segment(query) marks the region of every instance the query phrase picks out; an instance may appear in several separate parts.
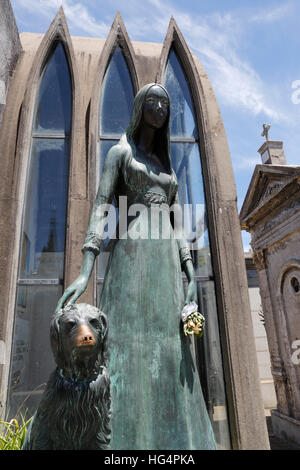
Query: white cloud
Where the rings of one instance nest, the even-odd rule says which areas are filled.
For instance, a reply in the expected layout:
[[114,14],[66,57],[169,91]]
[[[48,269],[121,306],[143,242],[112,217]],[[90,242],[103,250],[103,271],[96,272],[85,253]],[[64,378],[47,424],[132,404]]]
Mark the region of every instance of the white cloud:
[[274,22],[282,20],[285,16],[289,15],[293,12],[295,5],[293,2],[286,2],[285,4],[280,6],[281,7],[268,8],[264,8],[259,11],[252,16],[249,17],[249,21],[251,22],[268,23]]
[[255,115],[262,113],[274,121],[286,118],[282,112],[273,106],[272,100],[268,99],[270,88],[267,88],[262,79],[248,61],[239,55],[239,47],[243,32],[243,25],[241,17],[237,17],[232,14],[228,13],[223,16],[216,14],[200,17],[194,17],[190,15],[181,16],[178,11],[178,23],[190,47],[199,57],[211,79],[218,98],[228,105],[241,108],[250,112]]
[[[263,114],[267,118],[273,121],[287,120],[286,116],[279,106],[275,106],[274,89],[267,85],[247,60],[240,52],[240,44],[243,38],[245,24],[251,21],[273,21],[290,11],[294,4],[290,2],[286,5],[270,10],[263,10],[251,16],[248,11],[229,12],[222,15],[215,13],[208,15],[194,15],[187,9],[180,9],[171,1],[162,2],[158,0],[131,0],[125,4],[119,0],[106,0],[106,8],[116,12],[120,7],[129,35],[133,40],[162,41],[165,36],[170,17],[174,16],[190,48],[199,57],[211,80],[218,99],[223,103],[232,107],[247,111],[254,115]],[[88,2],[73,0],[13,0],[13,5],[24,8],[27,12],[39,13],[49,18],[49,24],[59,7],[63,4],[68,23],[72,34],[105,37],[111,25],[112,19],[107,23],[94,17],[91,13]]]
[[26,11],[33,14],[39,14],[49,18],[49,25],[60,7],[62,6],[68,22],[69,28],[86,34],[89,36],[105,37],[109,30],[111,24],[96,20],[90,13],[84,2],[80,2],[72,0],[14,0],[13,3],[14,10],[22,8]]
[[[245,61],[239,58],[232,49],[227,54],[222,46],[223,52],[215,50],[208,46],[199,47],[195,46],[194,50],[204,57],[204,63],[211,76],[217,96],[225,103],[235,107],[241,107],[255,115],[263,113],[268,117],[276,121],[285,117],[278,110],[267,103],[265,87],[260,77],[250,65]],[[196,41],[190,41],[191,45]]]
[[84,31],[93,36],[101,37],[105,37],[108,33],[110,25],[103,22],[98,21],[91,15],[87,9],[82,3],[78,2],[74,2],[65,0],[63,5],[64,11],[68,21],[75,27]]
[[262,162],[259,156],[255,157],[233,157],[233,165],[236,170],[254,170],[254,169],[257,164],[261,164]]
[[[163,2],[156,0],[144,0],[143,4],[136,0],[130,0],[130,10],[126,12],[125,22],[131,39],[147,40],[146,38],[155,37],[155,32],[164,38],[170,18],[174,16],[191,50],[199,57],[211,80],[218,99],[227,105],[247,111],[254,115],[263,114],[269,119],[275,122],[282,120],[287,120],[287,116],[278,106],[274,106],[273,90],[269,85],[265,84],[259,75],[247,60],[240,55],[239,50],[245,24],[248,20],[248,13],[243,15],[230,12],[224,14],[214,13],[207,15],[194,15],[186,10],[179,9],[172,3],[167,1]],[[117,2],[111,0],[111,4]]]

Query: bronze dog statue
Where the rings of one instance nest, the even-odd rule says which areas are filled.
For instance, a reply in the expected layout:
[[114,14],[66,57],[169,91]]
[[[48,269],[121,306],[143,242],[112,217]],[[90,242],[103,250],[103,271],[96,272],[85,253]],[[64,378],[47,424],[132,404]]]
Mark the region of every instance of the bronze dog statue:
[[108,323],[106,315],[97,308],[87,304],[82,303],[66,307],[53,316],[50,327],[50,335],[51,345],[57,367],[50,376],[38,408],[28,428],[22,449],[27,450],[103,450],[108,448],[111,433],[110,424],[110,381],[107,369],[107,341]]

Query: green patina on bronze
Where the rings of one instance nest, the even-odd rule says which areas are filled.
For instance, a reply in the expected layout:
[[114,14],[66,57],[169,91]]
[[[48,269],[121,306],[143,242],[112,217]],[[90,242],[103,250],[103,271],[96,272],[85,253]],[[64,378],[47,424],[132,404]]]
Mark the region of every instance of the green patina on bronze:
[[107,370],[107,341],[108,323],[106,315],[95,307],[84,303],[79,303],[65,308],[53,315],[50,327],[50,334],[51,346],[57,367],[52,373],[48,380],[40,402],[27,430],[22,450],[106,450],[110,441],[111,426],[110,419],[110,382]]
[[[119,201],[119,196],[127,196],[128,207],[138,203],[143,204],[144,210],[132,217],[128,217],[126,228],[118,228],[119,238],[111,241],[113,245],[106,272],[99,308],[108,316],[110,327],[108,343],[109,357],[108,368],[111,380],[112,426],[111,449],[216,449],[216,444],[203,397],[189,337],[184,335],[180,314],[185,303],[198,300],[193,266],[188,246],[183,238],[178,239],[178,229],[175,225],[168,208],[178,201],[176,176],[171,166],[169,131],[170,106],[168,92],[160,85],[152,83],[143,87],[135,97],[130,124],[118,144],[111,148],[106,158],[83,249],[83,263],[79,277],[66,290],[58,304],[59,310],[68,299],[70,304],[74,303],[85,290],[91,275],[96,257],[101,248],[102,238],[107,219],[103,211],[98,211],[101,205]],[[168,218],[171,236],[167,239],[154,239],[152,234],[162,231],[159,217],[156,224],[149,224],[150,206],[159,208]],[[186,299],[184,295],[181,270],[186,273],[188,284]],[[133,236],[138,232],[148,233],[143,239]]]

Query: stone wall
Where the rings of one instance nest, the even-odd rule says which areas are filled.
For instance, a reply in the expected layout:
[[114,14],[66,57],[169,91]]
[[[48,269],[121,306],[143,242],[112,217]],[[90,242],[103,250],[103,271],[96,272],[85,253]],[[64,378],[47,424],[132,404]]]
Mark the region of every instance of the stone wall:
[[276,396],[271,368],[270,356],[266,332],[264,324],[262,306],[257,272],[253,260],[253,256],[252,252],[246,252],[245,257],[248,283],[248,287],[254,333],[259,372],[260,383],[264,406],[265,414],[269,415],[271,409],[276,408]]
[[22,51],[19,35],[11,5],[10,0],[1,0],[0,3],[0,122],[1,124],[2,117],[6,102],[7,91],[18,59]]

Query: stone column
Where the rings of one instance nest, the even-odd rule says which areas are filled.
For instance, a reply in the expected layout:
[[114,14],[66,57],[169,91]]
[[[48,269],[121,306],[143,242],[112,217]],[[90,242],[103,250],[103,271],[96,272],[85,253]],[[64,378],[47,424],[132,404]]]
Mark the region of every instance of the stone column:
[[284,413],[288,413],[288,405],[286,395],[287,378],[284,366],[284,363],[280,356],[280,350],[278,342],[277,323],[273,310],[272,301],[270,294],[269,284],[266,267],[264,252],[264,250],[260,250],[253,253],[253,258],[257,271],[259,280],[260,292],[267,336],[269,350],[271,363],[271,371],[273,376],[278,408]]

